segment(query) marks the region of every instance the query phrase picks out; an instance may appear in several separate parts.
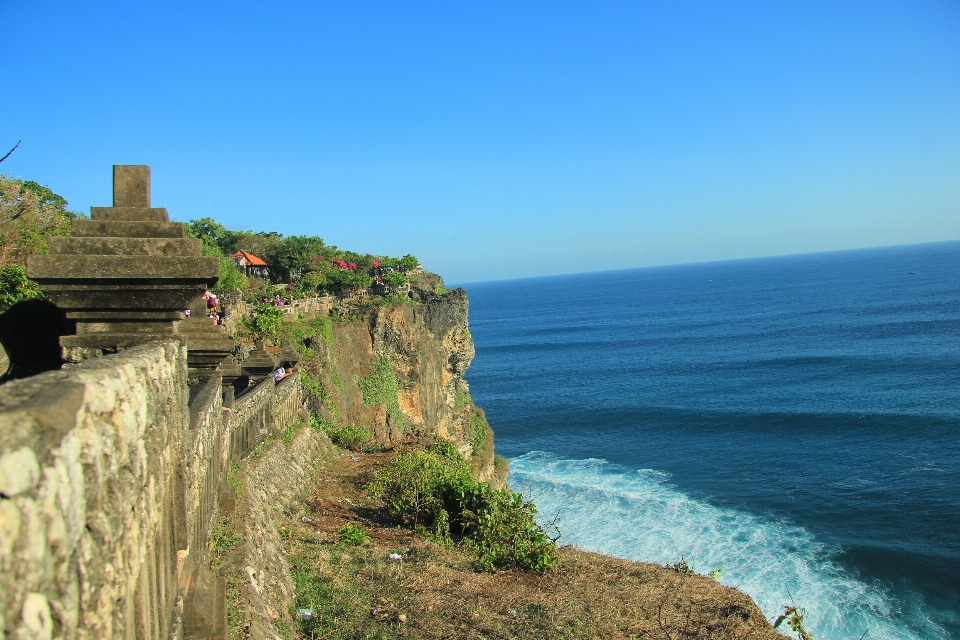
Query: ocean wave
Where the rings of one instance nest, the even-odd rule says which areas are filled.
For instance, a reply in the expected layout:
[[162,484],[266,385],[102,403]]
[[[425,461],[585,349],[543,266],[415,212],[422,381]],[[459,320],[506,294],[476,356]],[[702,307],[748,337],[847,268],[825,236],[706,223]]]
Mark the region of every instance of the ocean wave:
[[535,502],[544,521],[559,515],[563,542],[614,556],[663,564],[685,558],[699,574],[722,568],[722,582],[752,596],[767,617],[772,619],[792,602],[805,609],[807,625],[816,638],[839,640],[865,637],[877,640],[932,639],[949,638],[948,633],[925,613],[919,594],[896,597],[880,583],[860,578],[831,560],[840,549],[830,548],[801,527],[695,499],[670,486],[670,475],[656,470],[630,470],[599,459],[571,460],[536,451],[511,459],[510,485]]

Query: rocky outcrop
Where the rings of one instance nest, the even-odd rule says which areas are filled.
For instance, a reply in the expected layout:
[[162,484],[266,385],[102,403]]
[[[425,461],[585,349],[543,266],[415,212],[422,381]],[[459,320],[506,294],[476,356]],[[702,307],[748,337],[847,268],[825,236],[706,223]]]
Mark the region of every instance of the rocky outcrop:
[[454,443],[473,464],[480,479],[500,485],[502,475],[495,472],[493,461],[493,436],[482,410],[473,404],[464,375],[476,353],[468,327],[469,300],[464,289],[445,290],[438,275],[414,282],[408,301],[396,302],[369,310],[361,321],[332,323],[332,340],[312,339],[308,345],[319,357],[301,362],[309,375],[323,385],[323,391],[312,402],[313,410],[342,425],[368,426],[376,444],[389,447],[441,437]]

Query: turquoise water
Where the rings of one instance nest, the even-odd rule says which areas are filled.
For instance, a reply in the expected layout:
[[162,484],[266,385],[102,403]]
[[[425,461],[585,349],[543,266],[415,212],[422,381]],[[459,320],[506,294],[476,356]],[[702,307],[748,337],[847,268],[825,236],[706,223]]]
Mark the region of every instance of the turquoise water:
[[561,517],[562,541],[628,558],[664,563],[686,557],[700,573],[722,567],[722,581],[752,595],[770,619],[791,602],[804,607],[816,638],[960,638],[960,241],[916,246],[610,272],[467,285],[477,357],[467,375],[475,401],[485,408],[497,436],[497,450],[512,461],[511,484],[533,498],[545,517]]

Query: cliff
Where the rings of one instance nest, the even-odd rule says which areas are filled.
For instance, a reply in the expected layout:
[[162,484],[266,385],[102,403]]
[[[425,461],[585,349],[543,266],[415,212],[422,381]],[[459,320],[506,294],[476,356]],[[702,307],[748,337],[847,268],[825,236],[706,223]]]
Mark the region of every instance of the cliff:
[[452,441],[473,466],[478,478],[498,486],[504,483],[507,470],[503,462],[495,465],[493,435],[482,410],[473,403],[464,375],[476,354],[468,326],[469,301],[463,289],[445,290],[439,276],[429,276],[414,282],[405,301],[367,309],[360,320],[349,304],[333,311],[356,320],[331,322],[326,335],[307,336],[302,341],[303,352],[315,355],[300,362],[301,368],[320,385],[306,401],[313,412],[338,425],[356,425],[369,428],[374,446],[392,449],[398,445],[430,442],[437,437]]

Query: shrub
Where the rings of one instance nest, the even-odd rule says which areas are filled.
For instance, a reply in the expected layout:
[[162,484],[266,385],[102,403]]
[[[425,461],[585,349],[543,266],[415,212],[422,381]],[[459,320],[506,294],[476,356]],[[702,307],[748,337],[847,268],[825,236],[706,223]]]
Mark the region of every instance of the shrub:
[[45,297],[36,282],[27,278],[25,268],[19,265],[0,266],[0,311],[4,311],[14,304],[22,300]]
[[673,564],[669,563],[665,564],[664,568],[675,571],[677,573],[683,575],[692,575],[695,573],[691,564],[683,556],[679,561]]
[[329,318],[320,318],[313,321],[314,326],[321,336],[322,336],[329,347],[334,347],[333,321]]
[[454,408],[457,413],[461,412],[471,403],[471,397],[469,391],[462,389],[457,389],[455,396],[455,404]]
[[384,284],[390,287],[397,288],[401,287],[406,284],[408,281],[407,275],[399,271],[387,271],[382,274],[381,278]]
[[333,443],[347,449],[355,450],[364,448],[371,441],[371,435],[369,430],[365,427],[352,425],[342,426],[336,425],[320,417],[315,416],[311,414],[311,426],[316,429],[323,429]]
[[466,461],[451,443],[441,440],[430,450],[400,452],[391,464],[378,471],[368,488],[375,497],[384,501],[395,514],[412,522],[415,528],[423,528],[438,541],[452,543],[458,541],[467,549],[476,554],[479,564],[486,570],[511,567],[544,571],[561,561],[554,542],[535,521],[536,509],[532,502],[524,500],[521,494],[504,489],[493,490],[488,483],[475,480]]
[[804,623],[805,611],[799,609],[794,605],[790,606],[786,606],[783,613],[778,617],[773,625],[774,629],[778,628],[780,624],[786,620],[791,628],[797,635],[797,640],[813,640],[813,636],[805,629]]
[[252,315],[243,318],[243,323],[245,327],[251,334],[255,340],[276,339],[280,330],[283,321],[284,313],[282,309],[268,304],[257,304]]
[[338,531],[339,538],[345,543],[356,546],[363,546],[369,539],[369,534],[362,528],[357,525],[350,524],[342,526]]
[[286,427],[282,435],[282,440],[285,445],[289,445],[300,430],[305,425],[301,419],[297,419]]
[[359,381],[364,406],[371,407],[381,403],[386,405],[388,413],[392,416],[402,429],[404,422],[403,414],[399,404],[398,394],[399,388],[395,372],[391,361],[386,357],[381,357],[371,365],[371,375]]
[[475,456],[480,456],[482,452],[487,440],[488,422],[483,416],[477,413],[471,413],[468,417],[468,423],[470,427],[472,435],[471,445]]

